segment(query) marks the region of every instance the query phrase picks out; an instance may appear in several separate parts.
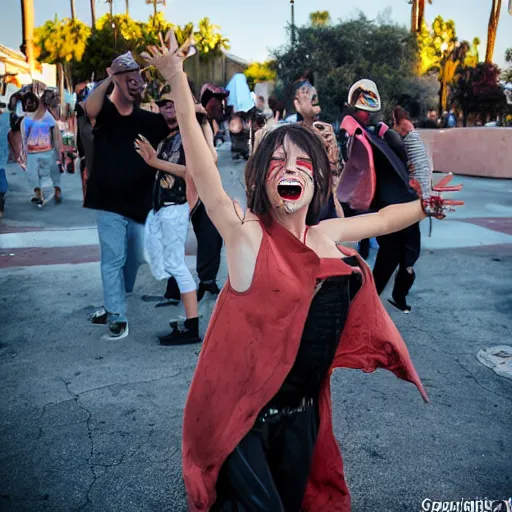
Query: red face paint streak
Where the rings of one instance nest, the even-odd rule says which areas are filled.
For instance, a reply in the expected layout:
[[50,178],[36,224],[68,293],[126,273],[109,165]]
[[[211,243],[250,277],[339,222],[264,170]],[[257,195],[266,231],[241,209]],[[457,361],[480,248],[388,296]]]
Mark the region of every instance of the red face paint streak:
[[313,166],[311,161],[310,160],[300,159],[301,158],[297,159],[297,165],[298,165],[306,169],[312,173],[313,173]]
[[267,176],[267,181],[270,181],[274,177],[276,173],[284,167],[284,160],[271,160]]

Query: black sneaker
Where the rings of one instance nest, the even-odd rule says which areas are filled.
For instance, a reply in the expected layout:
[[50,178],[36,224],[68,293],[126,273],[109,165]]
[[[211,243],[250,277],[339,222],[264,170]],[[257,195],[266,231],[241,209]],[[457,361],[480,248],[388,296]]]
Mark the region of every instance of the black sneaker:
[[172,329],[171,333],[165,336],[160,336],[159,339],[161,345],[169,346],[178,345],[183,345],[200,343],[202,341],[199,335],[198,328],[198,318],[191,318],[193,319],[188,319],[183,322],[174,321],[170,323]]
[[209,292],[213,295],[217,295],[220,293],[220,289],[219,289],[215,280],[211,280],[213,281],[201,281],[199,284],[197,292],[197,301],[201,301],[204,296],[205,292]]
[[388,302],[401,311],[406,314],[409,314],[411,311],[411,307],[404,301],[399,301],[394,298],[392,299],[388,299]]
[[109,325],[109,332],[102,337],[102,339],[107,340],[115,340],[125,338],[129,333],[128,322],[114,322]]
[[91,315],[89,319],[90,322],[95,325],[107,325],[107,322],[108,312],[102,307]]

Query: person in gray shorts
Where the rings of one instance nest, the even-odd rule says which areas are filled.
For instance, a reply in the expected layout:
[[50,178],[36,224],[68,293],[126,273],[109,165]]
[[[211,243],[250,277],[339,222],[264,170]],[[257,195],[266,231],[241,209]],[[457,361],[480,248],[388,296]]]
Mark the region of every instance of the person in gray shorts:
[[28,92],[24,98],[25,109],[28,113],[23,120],[21,124],[23,160],[25,164],[28,178],[34,189],[34,196],[31,202],[36,202],[41,208],[45,203],[45,198],[42,188],[42,180],[46,178],[51,179],[54,190],[53,194],[56,203],[60,203],[62,199],[60,183],[60,171],[58,165],[58,157],[62,143],[60,134],[55,119],[47,109],[59,100],[57,93],[50,89],[45,89],[40,98],[33,92]]

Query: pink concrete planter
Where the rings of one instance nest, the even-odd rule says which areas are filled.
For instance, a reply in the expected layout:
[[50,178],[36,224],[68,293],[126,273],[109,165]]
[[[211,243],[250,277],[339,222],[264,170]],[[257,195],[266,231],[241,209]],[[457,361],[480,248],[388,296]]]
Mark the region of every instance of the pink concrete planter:
[[432,160],[436,171],[473,176],[500,178],[512,178],[512,128],[473,127],[475,128],[458,128],[434,130],[417,130],[419,131]]

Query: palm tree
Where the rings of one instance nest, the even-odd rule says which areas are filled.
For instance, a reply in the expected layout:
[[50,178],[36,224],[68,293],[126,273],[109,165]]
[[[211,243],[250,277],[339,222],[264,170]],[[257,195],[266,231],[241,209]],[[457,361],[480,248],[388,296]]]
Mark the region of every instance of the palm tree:
[[34,70],[35,63],[34,50],[34,9],[33,0],[21,0],[22,27],[23,37],[22,50],[26,57],[29,65],[31,74]]
[[309,16],[310,20],[312,26],[317,27],[323,27],[329,25],[331,19],[329,11],[324,10],[326,11],[319,11],[311,12]]
[[166,5],[166,0],[146,0],[146,4],[153,4],[154,8],[154,16],[156,17],[158,11],[157,10],[157,5],[160,4]]
[[76,19],[75,2],[74,0],[70,0],[71,12],[71,17],[73,21]]
[[496,38],[497,29],[498,25],[501,7],[501,0],[492,0],[492,4],[488,27],[488,32],[486,52],[485,63],[492,63],[494,49]]
[[105,2],[109,4],[109,8],[110,16],[111,18],[113,15],[113,0],[105,0]]
[[96,23],[96,17],[95,0],[90,0],[91,14],[91,23],[93,30],[94,30]]
[[[408,0],[411,5],[411,32],[419,33],[423,24],[424,19],[425,7],[425,0]],[[432,0],[428,0],[428,4],[432,4]]]

